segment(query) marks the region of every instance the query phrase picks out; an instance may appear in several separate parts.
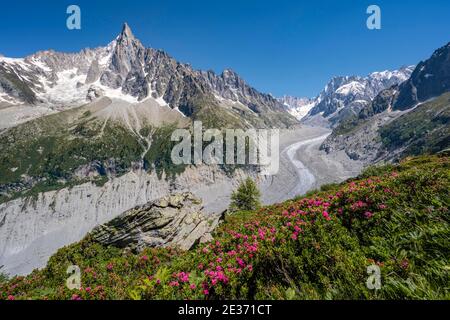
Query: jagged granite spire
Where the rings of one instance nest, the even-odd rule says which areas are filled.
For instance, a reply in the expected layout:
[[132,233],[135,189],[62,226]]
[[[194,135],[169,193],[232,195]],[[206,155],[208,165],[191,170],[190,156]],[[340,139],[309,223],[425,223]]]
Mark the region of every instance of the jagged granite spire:
[[114,88],[122,87],[128,78],[136,79],[141,84],[143,84],[144,77],[143,66],[144,65],[145,49],[141,42],[135,38],[131,29],[126,22],[125,23],[120,34],[117,38],[116,46],[112,55],[110,64],[107,71],[102,75],[101,82],[104,85]]
[[134,36],[131,29],[127,23],[125,22],[122,29],[121,36],[123,37],[130,38],[134,38]]
[[[180,63],[163,51],[145,47],[136,37],[128,24],[124,23],[120,31],[113,41],[106,46],[92,50],[88,49],[76,54],[70,54],[47,51],[28,57],[24,62],[20,60],[10,63],[5,63],[12,71],[34,81],[22,84],[18,80],[9,86],[19,83],[18,88],[28,88],[37,94],[38,103],[42,101],[57,105],[79,105],[87,100],[88,102],[103,96],[136,101],[152,98],[159,104],[180,110],[184,115],[201,118],[206,112],[208,119],[213,119],[215,123],[239,122],[241,127],[252,126],[263,128],[271,126],[284,127],[297,124],[297,120],[289,115],[281,103],[269,94],[261,93],[249,85],[237,74],[229,69],[218,75],[213,72],[204,72],[195,70],[187,64]],[[69,87],[74,95],[60,94],[54,90],[48,90],[47,83],[54,85],[60,84],[65,92]],[[25,101],[24,97],[7,92],[0,97],[11,96],[11,100]],[[3,77],[0,71],[0,81],[7,82],[8,76]],[[238,104],[240,108],[229,108]],[[44,77],[46,82],[40,83]]]
[[127,23],[125,22],[122,28],[122,30],[118,37],[117,38],[117,44],[124,45],[126,46],[134,43],[139,45],[142,46],[141,42],[135,37],[131,29]]

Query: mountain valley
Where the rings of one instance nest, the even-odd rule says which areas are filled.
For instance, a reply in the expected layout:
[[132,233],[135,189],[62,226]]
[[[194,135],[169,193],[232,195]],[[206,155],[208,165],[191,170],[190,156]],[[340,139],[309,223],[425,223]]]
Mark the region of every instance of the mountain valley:
[[[128,223],[125,227],[145,228],[153,221],[141,221],[149,211],[154,215],[155,202],[175,194],[190,194],[187,201],[195,210],[183,216],[201,223],[203,233],[212,233],[230,204],[230,195],[247,176],[253,178],[260,190],[262,205],[274,205],[359,175],[366,167],[377,164],[397,162],[408,156],[441,153],[450,147],[450,52],[450,44],[438,49],[428,60],[392,71],[375,72],[365,76],[334,76],[316,98],[274,97],[253,88],[233,70],[227,69],[220,74],[209,71],[194,70],[190,65],[178,62],[163,51],[144,47],[125,23],[120,34],[106,46],[74,53],[63,53],[50,50],[42,51],[22,59],[0,57],[0,218],[0,264],[9,275],[27,275],[37,268],[45,267],[50,257],[59,249],[79,241],[100,225],[121,224],[124,217],[139,217],[136,223]],[[233,129],[280,129],[280,172],[268,177],[252,166],[234,167],[219,165],[174,165],[169,157],[174,144],[170,138],[173,130],[181,128],[192,130],[193,121],[202,121],[204,128]],[[149,236],[168,241],[179,234],[189,237],[190,248],[200,237],[195,224],[173,219],[174,228],[164,229],[167,221],[157,215],[155,229],[136,238],[121,233],[121,239],[145,241]],[[194,198],[201,199],[202,205],[198,209]],[[172,215],[174,207],[184,214],[175,204],[168,209]],[[214,228],[205,226],[209,220]]]

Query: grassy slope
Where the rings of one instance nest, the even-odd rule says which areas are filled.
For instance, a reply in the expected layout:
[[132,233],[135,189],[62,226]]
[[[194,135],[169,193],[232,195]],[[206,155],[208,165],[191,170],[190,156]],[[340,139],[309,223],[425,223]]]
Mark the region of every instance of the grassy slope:
[[[370,169],[358,178],[339,185],[328,186],[303,198],[264,208],[256,212],[242,212],[228,217],[215,233],[215,240],[211,243],[199,246],[188,252],[179,252],[174,249],[148,249],[138,255],[122,252],[118,249],[93,243],[88,237],[81,242],[62,249],[49,260],[48,267],[29,276],[15,278],[0,287],[0,299],[162,299],[227,299],[231,298],[272,299],[449,299],[450,243],[449,213],[450,165],[448,155],[409,159],[399,165]],[[70,291],[65,288],[66,268],[72,264],[79,265],[82,271],[83,290]],[[382,289],[376,292],[366,289],[367,267],[373,264],[380,266],[382,274]]]
[[[450,147],[450,93],[447,93],[431,101],[421,105],[391,122],[379,128],[378,133],[383,144],[383,148],[387,151],[392,151],[398,148],[403,150],[401,157],[412,156],[426,153],[431,154],[444,150]],[[362,118],[354,116],[341,123],[338,127],[334,129],[332,136],[337,136],[341,135],[350,136],[362,127],[366,125],[372,118]]]
[[404,155],[417,155],[425,153],[435,153],[450,147],[450,94],[445,94],[434,100],[425,104],[419,106],[414,110],[404,115],[385,126],[380,129],[380,135],[382,139],[384,147],[389,150],[401,147],[405,147]]

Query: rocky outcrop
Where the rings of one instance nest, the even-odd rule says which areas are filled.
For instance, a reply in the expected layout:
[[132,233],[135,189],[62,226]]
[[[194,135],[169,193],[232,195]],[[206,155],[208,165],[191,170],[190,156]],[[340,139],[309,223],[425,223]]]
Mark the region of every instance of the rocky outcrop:
[[92,85],[88,90],[86,98],[87,100],[92,102],[98,99],[103,96],[104,96],[104,91],[100,88],[96,86]]
[[192,193],[188,192],[167,196],[155,201],[150,202],[142,206],[138,206],[122,214],[110,222],[94,229],[90,235],[96,241],[105,245],[110,245],[136,252],[142,251],[145,247],[161,247],[168,246],[177,247],[183,250],[188,250],[198,241],[203,237],[209,238],[209,235],[218,224],[219,217],[207,215],[203,211],[202,200],[196,197]]
[[86,77],[85,84],[89,84],[93,83],[97,81],[99,77],[101,72],[99,64],[97,59],[95,59],[92,63],[89,69]]

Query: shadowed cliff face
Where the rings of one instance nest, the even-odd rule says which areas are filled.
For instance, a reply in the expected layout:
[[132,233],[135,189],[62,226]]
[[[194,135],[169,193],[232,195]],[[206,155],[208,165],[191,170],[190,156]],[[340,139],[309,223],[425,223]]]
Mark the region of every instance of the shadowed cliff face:
[[446,92],[450,91],[450,43],[445,46],[435,51],[431,58],[419,64],[414,71],[409,80],[399,86],[399,93],[394,105],[394,109],[403,110],[413,107],[418,103],[423,102],[431,98],[437,97]]

